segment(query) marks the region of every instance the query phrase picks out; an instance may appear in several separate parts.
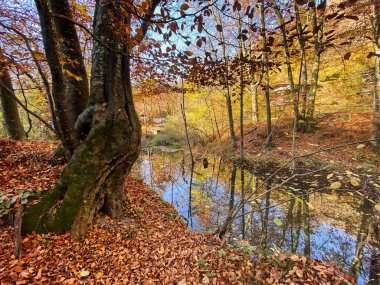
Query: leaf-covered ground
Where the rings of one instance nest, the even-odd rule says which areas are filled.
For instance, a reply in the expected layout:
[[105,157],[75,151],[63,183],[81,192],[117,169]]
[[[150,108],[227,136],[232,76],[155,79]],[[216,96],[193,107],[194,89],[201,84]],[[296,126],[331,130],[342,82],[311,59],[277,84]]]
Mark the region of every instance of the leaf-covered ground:
[[[72,238],[68,235],[38,235],[34,234],[23,237],[23,255],[17,260],[13,254],[13,229],[3,218],[0,225],[0,284],[204,284],[351,284],[355,282],[351,276],[342,272],[333,265],[293,255],[289,256],[281,254],[267,260],[253,261],[244,253],[221,246],[221,242],[215,238],[197,233],[187,228],[172,206],[164,201],[152,190],[139,180],[129,177],[125,187],[124,216],[121,220],[111,220],[101,215],[97,216],[94,225],[83,239]],[[1,139],[0,144],[0,167],[1,173],[0,180],[3,203],[19,194],[18,189],[45,191],[58,179],[63,163],[52,158],[52,153],[56,145],[46,142],[22,143]],[[8,210],[12,212],[13,203]]]
[[[369,113],[332,113],[321,116],[317,121],[318,128],[312,133],[296,133],[295,144],[295,155],[300,156],[314,153],[313,155],[298,160],[298,167],[305,169],[316,168],[328,165],[334,165],[335,168],[339,167],[361,171],[367,171],[370,169],[372,173],[380,174],[380,155],[374,152],[369,142],[362,142],[370,139],[371,135],[371,125],[372,115]],[[275,147],[269,151],[263,148],[266,141],[266,127],[264,119],[257,125],[245,125],[244,134],[245,155],[246,159],[262,164],[266,162],[270,164],[277,164],[281,165],[292,157],[292,153],[293,127],[291,118],[286,119],[282,118],[273,122],[273,140]],[[225,131],[222,140],[207,147],[215,153],[222,156],[226,156],[226,146],[230,145],[229,133]],[[322,149],[328,149],[330,150],[318,152]],[[238,131],[237,136],[238,142],[240,135]],[[235,154],[238,158],[238,149]],[[355,142],[360,142],[362,143],[351,144]]]

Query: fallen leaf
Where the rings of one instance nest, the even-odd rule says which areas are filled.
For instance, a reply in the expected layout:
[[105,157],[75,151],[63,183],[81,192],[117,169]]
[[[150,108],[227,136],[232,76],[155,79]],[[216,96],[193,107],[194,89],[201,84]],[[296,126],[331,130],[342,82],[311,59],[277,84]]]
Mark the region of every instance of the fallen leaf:
[[330,184],[330,189],[336,190],[337,189],[341,188],[341,182],[334,182]]
[[86,277],[91,273],[89,271],[85,270],[84,270],[80,272],[80,276],[82,277]]

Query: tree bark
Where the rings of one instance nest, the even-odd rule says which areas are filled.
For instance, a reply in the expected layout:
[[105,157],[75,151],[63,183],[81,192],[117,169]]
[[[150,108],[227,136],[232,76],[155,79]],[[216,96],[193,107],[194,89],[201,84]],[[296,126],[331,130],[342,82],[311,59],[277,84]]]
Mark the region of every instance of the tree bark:
[[[299,8],[299,4],[298,6],[297,1],[294,1],[294,9],[295,13],[296,23],[297,36],[300,47],[301,55],[301,62],[300,66],[301,70],[301,76],[300,80],[301,86],[298,87],[300,91],[302,98],[300,116],[304,120],[306,116],[307,92],[308,92],[307,83],[307,74],[306,51],[306,46],[303,27],[302,26],[301,18]],[[300,98],[298,98],[299,102]]]
[[[235,131],[234,127],[234,123],[232,106],[231,93],[230,87],[231,89],[229,77],[230,69],[227,54],[224,34],[222,29],[222,31],[218,32],[219,34],[219,41],[221,42],[223,59],[224,61],[226,71],[225,72],[225,80],[226,94],[225,94],[228,116],[229,128],[230,132],[232,148],[236,149],[237,147],[237,143]],[[221,13],[217,10],[217,14],[218,18],[214,20],[222,26],[223,25],[222,20],[220,14]]]
[[283,46],[284,49],[285,63],[287,67],[287,72],[289,84],[293,102],[294,117],[297,123],[299,116],[298,97],[295,91],[295,87],[294,82],[292,69],[291,62],[289,47],[287,39],[287,33],[284,19],[280,11],[280,9],[275,2],[272,2],[279,23],[282,36]]
[[320,58],[323,47],[322,44],[323,33],[324,19],[324,15],[326,4],[321,6],[321,9],[317,16],[316,4],[311,9],[313,25],[314,39],[314,60],[312,69],[310,90],[308,102],[308,108],[307,112],[306,119],[308,123],[307,131],[311,131],[314,129],[313,124],[315,108],[315,101],[317,92],[318,78],[319,80]]
[[376,56],[375,57],[375,79],[373,109],[373,115],[372,128],[371,139],[376,141],[371,142],[374,148],[378,152],[380,152],[380,57],[378,56],[380,53],[380,4],[378,1],[374,1],[374,5],[375,23],[375,42],[374,44]]
[[46,1],[42,0],[35,0],[40,22],[43,43],[52,79],[52,92],[56,113],[57,124],[59,129],[57,131],[60,135],[61,140],[65,149],[72,153],[79,144],[74,127],[74,123],[75,123],[69,114],[66,98],[66,84],[61,63],[62,61],[57,43],[58,43],[58,39],[57,34],[53,25],[52,17]]
[[263,75],[264,83],[265,95],[266,109],[267,135],[266,148],[270,149],[273,148],[272,135],[271,112],[270,98],[269,87],[269,76],[268,55],[266,50],[267,46],[266,30],[265,15],[265,8],[264,6],[265,0],[261,0],[259,3],[260,9],[261,31],[261,35],[263,44],[263,48],[262,59],[264,70],[264,77]]
[[122,15],[118,3],[108,0],[97,0],[94,19],[94,34],[101,38],[107,47],[120,51],[120,53],[113,52],[95,40],[93,47],[92,60],[90,106],[93,110],[90,131],[81,145],[75,150],[69,163],[63,172],[59,183],[45,194],[39,204],[30,207],[26,210],[23,220],[23,233],[34,231],[39,232],[46,232],[51,231],[59,233],[70,231],[73,236],[80,236],[84,234],[92,222],[94,215],[101,209],[111,217],[118,218],[122,213],[122,199],[125,179],[139,154],[141,127],[133,102],[130,75],[130,65],[128,40],[118,30],[117,23],[130,24],[130,18]]
[[[252,120],[254,124],[258,122],[259,122],[260,118],[259,114],[258,97],[258,89],[260,82],[261,84],[261,79],[260,81],[251,84],[252,95],[251,97],[252,115]],[[253,79],[254,81],[254,78]]]
[[[64,61],[63,65],[66,93],[66,97],[69,115],[71,116],[71,121],[75,123],[79,115],[83,112],[86,107],[88,102],[89,92],[88,80],[78,36],[74,23],[68,20],[73,18],[69,4],[67,0],[49,0],[49,5],[53,14],[54,25],[57,35],[57,37],[61,39],[59,46],[61,52],[64,56]],[[57,16],[62,15],[69,19]]]
[[0,97],[5,126],[9,135],[12,139],[19,140],[25,138],[26,134],[23,127],[19,114],[16,101],[14,98],[15,96],[14,91],[9,73],[5,66],[5,63],[0,63]]

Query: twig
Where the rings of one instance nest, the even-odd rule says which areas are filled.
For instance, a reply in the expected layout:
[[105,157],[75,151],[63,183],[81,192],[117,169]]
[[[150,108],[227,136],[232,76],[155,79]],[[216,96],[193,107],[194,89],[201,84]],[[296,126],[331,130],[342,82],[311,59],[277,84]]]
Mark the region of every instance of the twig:
[[12,93],[11,90],[1,82],[0,81],[0,85],[8,91],[14,99],[25,111],[33,116],[43,123],[44,125],[56,135],[58,135],[55,129],[47,122],[40,116],[36,113],[28,109],[17,97],[18,96],[13,95],[13,91]]

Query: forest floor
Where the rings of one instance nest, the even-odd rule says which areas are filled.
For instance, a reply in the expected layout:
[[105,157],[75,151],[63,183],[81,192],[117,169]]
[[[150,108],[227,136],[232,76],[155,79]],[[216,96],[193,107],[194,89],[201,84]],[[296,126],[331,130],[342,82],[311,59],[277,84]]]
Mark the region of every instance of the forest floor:
[[[243,252],[225,245],[213,236],[206,236],[188,229],[178,215],[174,207],[164,201],[151,189],[138,179],[129,176],[125,185],[124,214],[121,220],[111,220],[101,214],[97,216],[92,227],[85,237],[79,239],[64,235],[49,234],[45,235],[30,234],[22,238],[23,252],[20,258],[14,256],[13,228],[7,221],[7,213],[0,221],[0,284],[170,284],[351,284],[355,283],[353,277],[342,272],[334,265],[294,255],[280,254],[267,259],[253,261]],[[65,165],[64,161],[54,159],[52,155],[58,143],[52,142],[17,142],[0,138],[0,205],[1,213],[12,212],[19,203],[35,203],[39,199],[24,194],[33,191],[37,193],[45,191],[55,183]]]
[[[296,160],[298,166],[302,169],[314,169],[328,165],[332,167],[337,168],[356,170],[361,172],[380,173],[380,155],[375,152],[368,141],[371,135],[371,113],[332,113],[321,116],[317,121],[318,127],[314,133],[296,133],[295,142],[295,156],[306,156]],[[289,161],[292,157],[293,124],[291,118],[275,120],[273,120],[273,138],[274,148],[270,150],[265,149],[266,137],[266,127],[265,122],[261,122],[255,127],[247,122],[244,132],[244,153],[246,162],[253,165],[266,164],[279,166]],[[226,145],[230,145],[230,138],[227,131],[220,142],[212,142],[212,148],[215,153],[230,158],[239,158],[239,148],[235,151],[226,152]],[[240,133],[236,132],[238,147],[240,144]]]

